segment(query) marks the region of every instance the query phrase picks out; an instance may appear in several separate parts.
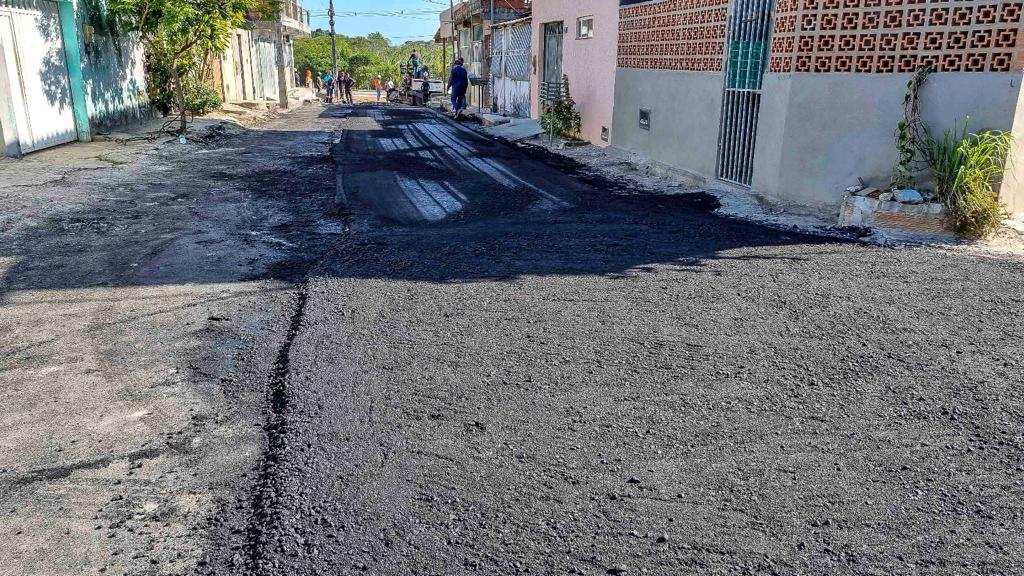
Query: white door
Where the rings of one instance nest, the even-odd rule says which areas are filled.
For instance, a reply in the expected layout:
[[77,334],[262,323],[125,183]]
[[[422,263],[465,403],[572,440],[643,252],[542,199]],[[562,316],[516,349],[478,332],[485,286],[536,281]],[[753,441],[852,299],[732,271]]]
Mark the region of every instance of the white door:
[[257,47],[259,54],[260,78],[262,83],[261,94],[263,99],[276,99],[278,91],[277,78],[277,63],[275,46],[272,42],[261,40],[257,42]]
[[6,0],[0,0],[0,40],[3,44],[4,62],[0,62],[6,68],[12,91],[11,99],[16,120],[21,151],[25,153],[75,140],[77,136],[57,4],[49,0],[20,0],[15,4]]

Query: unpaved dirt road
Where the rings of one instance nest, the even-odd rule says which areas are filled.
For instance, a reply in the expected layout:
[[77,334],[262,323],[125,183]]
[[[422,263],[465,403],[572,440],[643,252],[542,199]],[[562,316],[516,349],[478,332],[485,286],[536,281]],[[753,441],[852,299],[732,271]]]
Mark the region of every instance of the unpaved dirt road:
[[319,118],[320,107],[305,107],[260,129],[218,138],[207,144],[94,143],[70,145],[0,164],[0,442],[0,574],[43,576],[90,574],[193,574],[207,547],[207,526],[219,516],[220,501],[245,487],[244,477],[263,452],[267,387],[294,305],[294,286],[317,255],[338,236],[342,224],[334,218],[333,120]]
[[[715,200],[700,194],[663,196],[634,191],[561,162],[558,168],[422,110],[395,107],[307,108],[288,119],[294,136],[265,157],[272,173],[252,178],[236,155],[271,143],[257,133],[225,142],[239,151],[196,167],[203,183],[249,182],[244,197],[210,195],[200,215],[276,205],[260,230],[296,247],[247,272],[194,283],[121,281],[110,290],[207,286],[248,293],[223,320],[205,311],[168,313],[220,332],[190,336],[168,353],[182,335],[164,324],[108,333],[106,361],[134,369],[133,354],[146,354],[155,367],[216,355],[206,378],[188,372],[174,387],[154,393],[172,404],[203,391],[205,423],[185,444],[207,446],[176,457],[177,436],[154,443],[172,465],[132,451],[54,479],[33,471],[71,459],[33,447],[18,423],[5,428],[3,481],[16,488],[2,502],[3,535],[50,538],[59,527],[37,523],[49,494],[91,488],[130,512],[116,529],[103,510],[81,530],[101,526],[81,548],[92,554],[78,573],[107,568],[117,574],[593,574],[1020,574],[1024,569],[1024,373],[1023,342],[1024,262],[924,249],[882,249],[768,229],[714,215]],[[166,518],[148,509],[131,473],[137,460],[153,478],[146,490],[201,493],[208,504],[201,513],[177,507]],[[175,527],[190,518],[189,542],[197,548],[175,563],[146,564],[152,555],[137,535]],[[58,286],[39,268],[34,282],[5,286],[4,320],[41,330],[29,312],[12,319],[16,298],[39,298],[32,288],[76,293],[74,283]],[[247,229],[235,219],[178,218],[230,238]],[[48,378],[7,364],[4,385],[30,391]],[[42,573],[22,568],[40,557],[23,544],[18,558],[0,563],[10,574]],[[80,429],[91,408],[64,407],[65,431]],[[70,446],[59,434],[40,424],[30,430],[60,448]],[[293,146],[310,154],[295,170],[284,168]],[[21,400],[20,413],[35,414],[41,402]],[[342,207],[333,221],[325,188]],[[339,133],[330,173],[326,146]],[[130,265],[107,258],[112,272]],[[291,186],[308,175],[317,186]]]

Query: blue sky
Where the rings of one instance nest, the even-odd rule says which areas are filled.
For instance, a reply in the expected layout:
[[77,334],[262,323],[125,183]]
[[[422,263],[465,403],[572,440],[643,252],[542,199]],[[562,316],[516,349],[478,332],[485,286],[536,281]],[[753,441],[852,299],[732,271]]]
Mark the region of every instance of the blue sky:
[[[439,26],[439,13],[448,6],[448,0],[334,0],[336,15],[336,32],[351,36],[362,36],[377,31],[389,38],[396,44],[400,44],[408,40],[432,38]],[[304,7],[310,11],[312,16],[312,28],[328,28],[327,10],[328,0],[300,0]],[[404,15],[390,14],[401,10],[407,11]],[[353,11],[356,15],[344,14]]]

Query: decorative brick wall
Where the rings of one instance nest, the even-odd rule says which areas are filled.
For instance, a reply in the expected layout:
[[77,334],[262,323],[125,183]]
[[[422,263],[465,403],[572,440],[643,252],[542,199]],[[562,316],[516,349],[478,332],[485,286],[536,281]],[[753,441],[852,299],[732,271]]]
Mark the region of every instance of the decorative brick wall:
[[1019,70],[1024,63],[1024,36],[1021,32],[1023,2],[1016,0],[778,0],[769,67],[770,72],[855,72],[868,73],[911,72],[930,65],[938,72],[964,71],[970,72]]
[[668,70],[707,71],[722,71],[725,48],[726,22],[729,0],[662,0],[664,1],[621,7],[619,16],[618,67]]

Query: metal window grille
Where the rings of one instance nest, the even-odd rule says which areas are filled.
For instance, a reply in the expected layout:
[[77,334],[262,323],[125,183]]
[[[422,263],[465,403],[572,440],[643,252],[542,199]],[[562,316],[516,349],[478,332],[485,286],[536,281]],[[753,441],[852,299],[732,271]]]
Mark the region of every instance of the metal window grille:
[[749,187],[752,183],[754,150],[761,97],[761,91],[767,59],[767,52],[770,40],[774,0],[733,0],[728,23],[728,46],[717,164],[717,175],[720,179]]
[[514,80],[530,80],[530,63],[531,41],[532,36],[530,24],[526,23],[506,28],[506,49],[504,57],[505,63],[504,75]]

